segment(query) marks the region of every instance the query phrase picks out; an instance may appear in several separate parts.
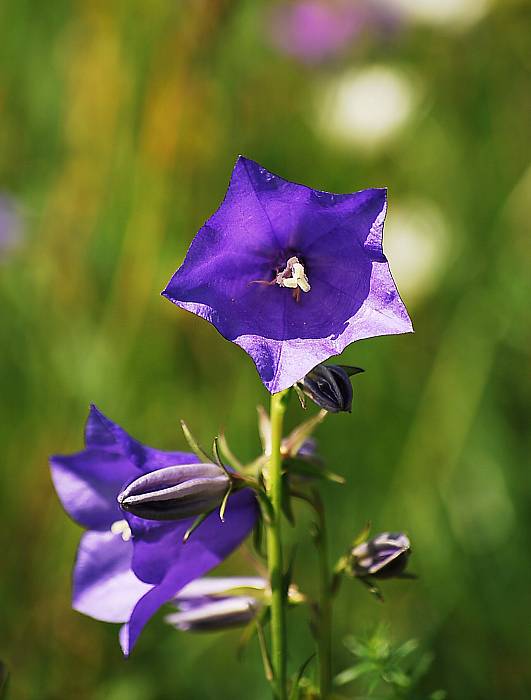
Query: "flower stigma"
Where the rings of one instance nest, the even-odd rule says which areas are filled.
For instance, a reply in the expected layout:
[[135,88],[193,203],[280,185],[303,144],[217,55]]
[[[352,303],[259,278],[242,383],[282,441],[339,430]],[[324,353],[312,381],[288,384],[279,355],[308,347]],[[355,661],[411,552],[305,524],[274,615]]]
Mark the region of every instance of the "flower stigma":
[[114,534],[120,534],[124,543],[130,540],[132,536],[131,530],[126,520],[122,519],[114,522],[111,524],[110,531]]
[[299,261],[297,257],[293,256],[287,261],[285,269],[277,274],[275,281],[279,286],[289,288],[294,290],[294,298],[298,301],[300,294],[300,290],[306,293],[310,291],[311,287],[308,280],[303,264]]

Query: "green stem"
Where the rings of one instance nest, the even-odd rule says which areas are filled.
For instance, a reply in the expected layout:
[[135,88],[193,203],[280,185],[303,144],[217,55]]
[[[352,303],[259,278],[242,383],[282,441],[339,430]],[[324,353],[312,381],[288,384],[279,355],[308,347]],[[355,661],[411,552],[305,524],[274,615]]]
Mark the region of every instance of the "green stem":
[[286,408],[288,390],[271,395],[270,419],[271,423],[271,452],[269,464],[267,483],[267,490],[272,506],[272,520],[267,533],[267,554],[272,596],[271,605],[271,658],[274,676],[275,699],[280,700],[287,700],[286,679],[286,593],[284,589],[281,529],[282,499],[282,467],[281,446],[284,416]]
[[314,490],[313,495],[315,510],[319,519],[316,542],[319,558],[320,590],[318,632],[319,681],[320,685],[320,700],[325,700],[330,694],[332,670],[331,647],[332,610],[331,579],[330,573],[326,523],[323,503],[318,492]]

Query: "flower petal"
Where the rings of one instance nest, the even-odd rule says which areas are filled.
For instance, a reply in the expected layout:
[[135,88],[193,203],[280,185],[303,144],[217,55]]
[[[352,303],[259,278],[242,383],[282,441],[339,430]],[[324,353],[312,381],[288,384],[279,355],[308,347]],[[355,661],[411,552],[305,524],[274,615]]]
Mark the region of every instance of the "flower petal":
[[101,450],[87,449],[81,452],[67,456],[54,456],[50,458],[50,464],[53,482],[63,506],[68,514],[77,522],[87,528],[97,530],[107,530],[114,521],[123,519],[116,497],[123,483],[139,472],[128,460],[119,454]]
[[130,525],[133,535],[134,551],[132,568],[136,575],[145,582],[155,584],[160,583],[172,569],[185,572],[204,561],[205,566],[198,575],[202,575],[226,558],[247,536],[255,524],[258,513],[256,499],[252,491],[245,489],[229,497],[223,523],[216,511],[206,518],[192,534],[187,542],[183,544],[183,536],[194,521],[193,518],[175,523],[166,523],[141,519],[126,513],[125,516]]
[[131,437],[119,426],[103,415],[93,404],[90,409],[85,429],[86,449],[73,455],[58,455],[50,458],[50,465],[54,484],[63,506],[69,515],[80,524],[90,529],[107,530],[114,521],[122,519],[123,515],[117,504],[117,496],[123,485],[145,473],[161,467],[198,462],[196,456],[188,453],[162,451],[143,445]]
[[220,556],[220,552],[214,543],[210,548],[204,543],[192,537],[183,548],[178,561],[170,565],[160,583],[156,585],[141,598],[135,607],[128,622],[120,629],[120,640],[123,652],[126,656],[130,654],[142,630],[152,616],[167,602],[173,599],[184,586],[216,566],[227,554]]
[[[143,473],[150,472],[163,467],[174,465],[194,463],[198,461],[197,457],[191,453],[159,450],[143,444],[129,435],[125,430],[108,418],[95,406],[91,405],[85,431],[86,446],[104,449],[114,453],[118,453],[129,460],[131,464]],[[140,475],[135,470],[133,476]]]
[[123,622],[128,620],[136,604],[153,587],[137,579],[131,569],[131,563],[133,551],[132,543],[124,541],[121,536],[106,532],[89,531],[82,536],[74,569],[73,588],[73,609],[96,619],[108,622]]

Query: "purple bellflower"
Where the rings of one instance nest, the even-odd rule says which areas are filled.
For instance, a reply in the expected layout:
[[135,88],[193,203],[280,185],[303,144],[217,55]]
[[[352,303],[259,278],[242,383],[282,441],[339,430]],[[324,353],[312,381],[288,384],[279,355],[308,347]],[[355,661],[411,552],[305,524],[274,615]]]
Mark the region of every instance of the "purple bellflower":
[[92,406],[88,418],[85,431],[85,449],[73,455],[55,456],[50,459],[53,482],[64,508],[73,519],[88,530],[81,538],[73,575],[73,608],[101,621],[125,623],[119,635],[124,654],[129,655],[144,626],[163,604],[173,599],[183,587],[215,567],[242,542],[254,526],[257,516],[257,507],[254,494],[246,488],[228,498],[224,523],[216,512],[209,515],[193,533],[187,542],[183,543],[184,535],[194,522],[194,518],[170,522],[144,520],[120,509],[117,498],[125,485],[155,470],[198,462],[197,458],[190,453],[161,451],[141,444]]
[[250,160],[240,156],[236,163],[224,202],[196,234],[184,261],[162,294],[175,304],[208,320],[226,338],[236,343],[250,354],[267,389],[273,394],[291,386],[318,364],[342,351],[351,342],[372,336],[412,332],[411,322],[398,293],[382,249],[383,226],[387,206],[385,189],[369,189],[349,194],[334,194],[317,190],[285,180]]

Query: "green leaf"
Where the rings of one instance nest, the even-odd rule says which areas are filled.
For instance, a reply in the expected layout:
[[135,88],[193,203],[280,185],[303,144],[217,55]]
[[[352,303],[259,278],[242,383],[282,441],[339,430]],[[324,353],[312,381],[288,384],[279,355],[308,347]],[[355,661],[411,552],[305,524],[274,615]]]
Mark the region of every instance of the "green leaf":
[[256,620],[256,629],[261,653],[266,679],[271,683],[274,679],[274,673],[265,638],[263,626],[263,621],[260,615]]
[[313,653],[303,663],[293,678],[291,691],[289,696],[289,700],[299,700],[300,696],[301,686],[301,682],[303,679],[304,674],[307,668],[316,655],[317,654]]
[[339,686],[345,685],[369,673],[377,672],[379,669],[378,665],[372,661],[363,661],[343,671],[336,676],[333,681],[334,685]]

